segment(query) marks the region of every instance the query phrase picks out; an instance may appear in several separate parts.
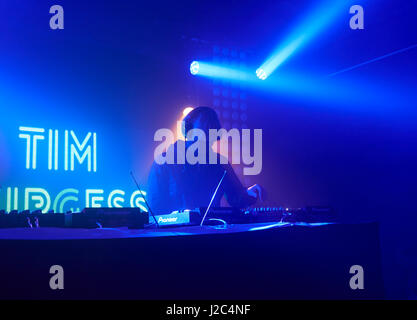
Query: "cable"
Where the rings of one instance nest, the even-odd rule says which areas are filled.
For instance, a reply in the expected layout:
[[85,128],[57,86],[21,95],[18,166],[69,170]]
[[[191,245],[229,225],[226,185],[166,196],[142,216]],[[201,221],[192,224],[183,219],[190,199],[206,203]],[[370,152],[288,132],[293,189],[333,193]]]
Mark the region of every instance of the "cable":
[[207,213],[208,213],[214,199],[221,184],[227,172],[226,170],[225,170],[223,175],[218,184],[216,189],[215,190],[213,195],[207,208],[202,220],[201,221],[200,226],[202,226],[206,217]]
[[400,53],[404,52],[406,51],[417,47],[417,44],[415,44],[408,47],[394,51],[392,52],[373,59],[363,62],[358,64],[327,75],[329,77],[335,76],[335,75],[352,70],[360,67],[370,63],[375,62],[394,55]]
[[226,229],[228,224],[227,223],[226,221],[221,219],[215,218],[211,218],[207,220],[212,221],[218,221],[223,223],[223,225],[221,226],[214,226],[215,229]]
[[132,171],[130,171],[130,173],[137,187],[137,188],[142,196],[147,207],[148,207],[149,211],[154,219],[157,227],[159,227],[159,224],[152,211],[149,205],[146,200],[145,196],[142,191],[137,182],[134,176]]

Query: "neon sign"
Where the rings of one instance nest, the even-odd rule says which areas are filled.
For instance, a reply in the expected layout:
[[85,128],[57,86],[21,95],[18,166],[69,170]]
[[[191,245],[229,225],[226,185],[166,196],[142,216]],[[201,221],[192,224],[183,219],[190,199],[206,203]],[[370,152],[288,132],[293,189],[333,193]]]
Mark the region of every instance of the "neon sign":
[[[84,136],[77,135],[73,130],[62,130],[23,126],[18,126],[18,137],[25,142],[25,169],[33,171],[42,168],[47,168],[52,171],[64,170],[70,172],[77,170],[85,170],[92,173],[97,173],[97,132],[89,132]],[[54,193],[42,187],[27,187],[10,186],[0,189],[5,191],[5,209],[8,213],[13,210],[40,210],[45,213],[51,210],[55,212],[79,211],[85,207],[138,207],[147,212],[143,195],[147,196],[146,191],[142,190],[143,196],[139,190],[130,193],[118,188],[105,192],[104,188],[90,188],[82,190],[75,188],[66,188]],[[46,157],[39,157],[39,150],[47,150],[38,146],[43,143],[47,146],[48,153]],[[43,158],[48,160],[42,162]]]
[[[97,136],[95,132],[88,132],[81,143],[73,131],[64,130],[64,145],[63,166],[65,171],[69,170],[74,171],[76,161],[77,159],[79,165],[83,164],[86,159],[87,162],[87,171],[97,172]],[[38,143],[46,139],[45,138],[46,129],[42,128],[29,127],[19,126],[19,138],[26,140],[26,169],[31,169],[35,170],[37,167],[37,155]],[[59,170],[59,130],[48,129],[48,170]]]
[[[144,198],[137,189],[126,198],[126,192],[120,189],[113,190],[106,195],[103,189],[86,189],[84,193],[83,202],[80,196],[80,190],[73,188],[68,188],[60,191],[53,199],[47,190],[43,188],[35,188],[31,187],[25,188],[19,192],[19,187],[8,187],[6,193],[6,211],[19,210],[18,206],[19,196],[23,196],[24,202],[23,210],[28,210],[34,208],[45,213],[52,209],[55,212],[64,212],[68,209],[72,211],[80,211],[84,206],[81,205],[85,203],[85,207],[138,207],[147,212]],[[146,191],[141,192],[146,196]],[[66,203],[72,203],[71,207]]]

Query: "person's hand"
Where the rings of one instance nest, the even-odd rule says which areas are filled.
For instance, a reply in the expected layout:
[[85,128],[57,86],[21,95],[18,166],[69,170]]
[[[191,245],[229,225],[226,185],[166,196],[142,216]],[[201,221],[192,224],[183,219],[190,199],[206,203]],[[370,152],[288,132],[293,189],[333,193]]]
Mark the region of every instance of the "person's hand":
[[255,184],[248,188],[247,187],[247,192],[249,196],[253,197],[262,201],[264,200],[264,191],[263,189],[260,185],[256,184]]

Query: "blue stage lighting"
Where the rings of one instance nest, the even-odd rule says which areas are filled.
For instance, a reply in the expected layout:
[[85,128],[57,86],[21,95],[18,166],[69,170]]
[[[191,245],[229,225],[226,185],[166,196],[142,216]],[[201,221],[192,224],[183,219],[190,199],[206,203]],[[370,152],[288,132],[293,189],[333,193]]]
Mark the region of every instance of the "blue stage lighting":
[[[354,77],[330,78],[315,74],[309,74],[288,72],[280,71],[268,77],[268,81],[260,81],[253,72],[254,80],[249,80],[244,82],[245,86],[248,90],[253,90],[284,99],[306,102],[310,103],[316,107],[321,106],[331,107],[336,107],[343,110],[347,110],[377,114],[402,117],[407,114],[411,115],[415,115],[417,111],[411,107],[410,101],[416,101],[416,95],[415,90],[403,83],[399,84],[392,84],[389,91],[385,90],[384,83],[373,78],[363,78],[359,79]],[[400,111],[399,105],[404,106]]]
[[259,79],[264,80],[267,78],[267,75],[265,71],[261,68],[260,68],[256,70],[256,74]]
[[194,75],[205,77],[223,79],[233,81],[246,81],[250,80],[257,79],[253,73],[253,71],[247,70],[240,68],[238,69],[227,66],[198,61],[194,61],[190,67],[190,72]]
[[261,70],[265,72],[265,76],[262,74],[265,79],[271,74],[292,55],[299,49],[310,41],[328,26],[340,14],[347,11],[343,9],[348,5],[346,1],[342,0],[325,0],[327,1],[322,1],[320,6],[304,19],[302,23],[275,49],[273,53],[261,66],[258,70]]
[[190,71],[192,75],[194,75],[198,74],[199,70],[199,66],[200,67],[198,62],[197,61],[193,61],[190,66]]

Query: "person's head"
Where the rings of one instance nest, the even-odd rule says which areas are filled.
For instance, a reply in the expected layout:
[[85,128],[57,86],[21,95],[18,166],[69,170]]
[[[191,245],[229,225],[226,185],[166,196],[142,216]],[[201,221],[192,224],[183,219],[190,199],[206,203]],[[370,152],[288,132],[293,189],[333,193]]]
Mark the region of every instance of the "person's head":
[[216,112],[212,108],[203,106],[193,109],[183,120],[183,124],[182,128],[184,137],[186,137],[188,132],[193,129],[199,129],[203,131],[208,139],[209,135],[209,129],[213,129],[220,130],[221,126],[219,119]]

